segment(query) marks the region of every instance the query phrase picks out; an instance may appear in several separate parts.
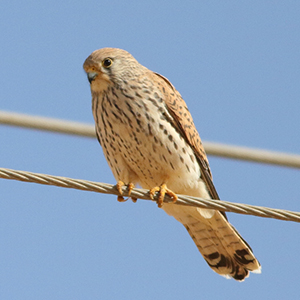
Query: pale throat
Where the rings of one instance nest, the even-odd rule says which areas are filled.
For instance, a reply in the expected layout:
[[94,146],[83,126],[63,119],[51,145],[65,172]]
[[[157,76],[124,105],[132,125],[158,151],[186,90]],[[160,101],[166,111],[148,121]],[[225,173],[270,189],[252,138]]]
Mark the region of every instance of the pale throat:
[[93,92],[97,92],[100,93],[105,90],[107,90],[108,86],[112,83],[111,82],[106,74],[99,74],[95,80],[91,82],[91,89]]

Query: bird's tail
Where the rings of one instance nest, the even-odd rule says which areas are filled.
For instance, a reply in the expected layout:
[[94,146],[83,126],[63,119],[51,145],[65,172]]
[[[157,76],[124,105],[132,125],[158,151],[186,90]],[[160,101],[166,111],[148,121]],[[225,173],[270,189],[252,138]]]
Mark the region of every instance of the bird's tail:
[[[173,216],[184,225],[187,230],[194,241],[198,249],[208,264],[215,272],[228,278],[233,277],[235,280],[242,281],[249,276],[249,271],[260,273],[261,268],[260,264],[254,255],[251,248],[232,225],[227,220],[224,214],[216,210],[214,214],[211,218],[204,218],[202,213],[200,213],[201,209],[193,207],[176,206],[171,204],[163,205],[163,208],[168,214]],[[180,211],[178,211],[178,207],[180,207]]]

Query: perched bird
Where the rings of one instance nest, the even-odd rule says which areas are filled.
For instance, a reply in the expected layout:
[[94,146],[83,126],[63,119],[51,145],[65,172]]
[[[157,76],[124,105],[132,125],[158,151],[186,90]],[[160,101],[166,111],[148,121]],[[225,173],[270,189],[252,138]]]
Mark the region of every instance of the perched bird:
[[[83,66],[90,83],[92,98],[92,107],[97,137],[102,147],[107,161],[117,181],[117,189],[122,195],[122,186],[126,185],[130,193],[135,184],[139,184],[142,188],[149,189],[152,198],[158,191],[159,195],[158,206],[185,226],[200,252],[210,267],[217,273],[226,277],[242,281],[249,276],[249,271],[260,273],[261,268],[250,247],[237,231],[228,221],[225,213],[218,211],[178,205],[171,203],[163,203],[164,195],[168,194],[175,202],[178,194],[182,194],[210,199],[220,200],[212,180],[212,176],[206,154],[190,113],[182,97],[166,77],[151,71],[139,63],[131,54],[124,50],[112,48],[104,48],[95,51],[86,59]],[[124,200],[120,195],[118,201]]]

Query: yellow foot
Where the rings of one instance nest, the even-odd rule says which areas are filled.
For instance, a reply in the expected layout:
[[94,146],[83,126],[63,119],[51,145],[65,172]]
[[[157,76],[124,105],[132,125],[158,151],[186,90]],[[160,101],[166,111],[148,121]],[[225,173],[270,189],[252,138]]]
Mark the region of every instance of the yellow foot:
[[[120,195],[118,196],[117,200],[120,202],[124,202],[128,200],[129,199],[123,199],[125,198],[121,195],[123,195],[123,191],[122,188],[123,186],[127,186],[128,193],[128,196],[130,196],[131,192],[134,187],[134,184],[132,183],[130,183],[127,185],[122,181],[118,181],[116,185],[116,187]],[[131,197],[132,201],[135,203],[137,200],[137,198],[133,197]]]
[[149,191],[151,199],[153,200],[156,192],[159,192],[159,196],[157,201],[158,207],[162,207],[163,201],[166,194],[172,198],[174,203],[176,202],[178,197],[177,196],[174,192],[169,189],[168,189],[166,184],[162,184],[159,188],[159,186],[153,188]]

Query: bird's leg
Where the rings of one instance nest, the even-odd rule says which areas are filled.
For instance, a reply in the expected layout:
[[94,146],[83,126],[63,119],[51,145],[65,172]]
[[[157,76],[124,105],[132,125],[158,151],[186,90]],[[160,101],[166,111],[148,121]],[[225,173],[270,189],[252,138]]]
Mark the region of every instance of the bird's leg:
[[161,186],[157,186],[151,189],[149,192],[151,198],[153,201],[156,192],[159,192],[159,196],[157,201],[158,207],[162,207],[164,198],[166,194],[172,198],[174,203],[176,202],[178,197],[177,196],[172,190],[168,189],[166,184],[162,184]]
[[[134,184],[132,183],[130,183],[127,185],[122,181],[118,181],[116,185],[116,187],[120,195],[118,196],[117,200],[120,202],[124,202],[128,200],[129,199],[123,199],[125,198],[121,195],[123,195],[123,191],[122,188],[123,186],[127,186],[128,193],[128,196],[130,196],[131,192],[134,187]],[[135,203],[137,200],[137,198],[133,197],[131,197],[132,201]]]

